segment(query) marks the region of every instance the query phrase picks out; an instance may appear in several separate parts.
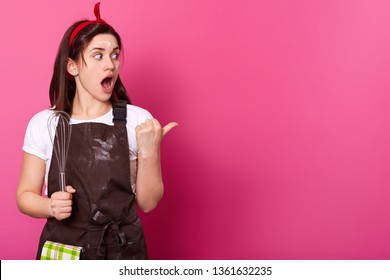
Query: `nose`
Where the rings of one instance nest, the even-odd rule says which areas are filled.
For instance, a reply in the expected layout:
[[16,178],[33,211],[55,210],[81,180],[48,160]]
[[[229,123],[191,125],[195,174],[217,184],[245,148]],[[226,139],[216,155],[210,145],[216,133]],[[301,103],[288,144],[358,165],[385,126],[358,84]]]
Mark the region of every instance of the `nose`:
[[104,69],[107,70],[114,70],[115,68],[115,64],[111,57],[108,57],[105,62],[105,66]]

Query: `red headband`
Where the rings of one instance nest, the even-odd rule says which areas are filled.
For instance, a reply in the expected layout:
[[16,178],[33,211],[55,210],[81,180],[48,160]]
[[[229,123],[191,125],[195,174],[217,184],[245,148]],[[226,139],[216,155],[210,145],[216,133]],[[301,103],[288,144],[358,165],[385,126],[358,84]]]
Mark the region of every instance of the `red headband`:
[[70,37],[68,46],[70,47],[74,39],[81,30],[85,27],[90,24],[96,23],[100,23],[107,24],[100,16],[100,2],[96,3],[94,8],[94,12],[96,19],[97,20],[91,21],[87,21],[80,24],[73,30]]

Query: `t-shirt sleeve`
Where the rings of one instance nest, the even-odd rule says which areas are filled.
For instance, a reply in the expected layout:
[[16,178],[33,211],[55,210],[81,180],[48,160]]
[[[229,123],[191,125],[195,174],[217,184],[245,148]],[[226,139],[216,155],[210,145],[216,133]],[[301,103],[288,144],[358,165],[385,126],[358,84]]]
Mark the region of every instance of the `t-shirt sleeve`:
[[128,116],[127,129],[129,142],[130,154],[130,160],[135,160],[137,159],[138,147],[136,140],[136,135],[135,130],[136,126],[141,124],[145,122],[145,121],[149,119],[153,119],[153,118],[152,114],[148,111],[142,108],[136,106],[128,105]]
[[45,119],[42,113],[38,113],[30,120],[26,130],[23,147],[22,146],[23,151],[36,156],[44,160],[47,160],[46,150],[47,146],[47,141],[45,135],[48,133],[46,124]]
[[138,113],[136,124],[137,125],[139,125],[143,123],[147,120],[149,119],[153,119],[153,118],[152,114],[148,111],[144,109],[139,108]]

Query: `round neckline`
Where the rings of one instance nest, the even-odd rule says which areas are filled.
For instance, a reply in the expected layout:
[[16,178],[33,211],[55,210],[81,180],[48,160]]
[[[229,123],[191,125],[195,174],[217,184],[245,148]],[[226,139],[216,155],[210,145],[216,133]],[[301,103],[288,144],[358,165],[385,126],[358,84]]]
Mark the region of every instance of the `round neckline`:
[[71,117],[71,119],[70,119],[72,123],[76,123],[89,122],[94,122],[106,117],[107,117],[107,116],[112,114],[112,109],[113,111],[112,107],[108,112],[96,118],[90,119],[75,119]]

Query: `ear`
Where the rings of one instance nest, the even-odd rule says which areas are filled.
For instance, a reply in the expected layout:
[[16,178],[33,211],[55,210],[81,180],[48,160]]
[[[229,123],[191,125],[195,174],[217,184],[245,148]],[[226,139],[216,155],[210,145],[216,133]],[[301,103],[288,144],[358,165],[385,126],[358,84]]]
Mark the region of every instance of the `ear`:
[[69,58],[68,57],[67,66],[67,70],[69,74],[75,77],[78,76],[79,72],[78,74],[78,67],[76,62]]

